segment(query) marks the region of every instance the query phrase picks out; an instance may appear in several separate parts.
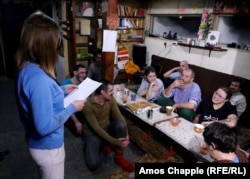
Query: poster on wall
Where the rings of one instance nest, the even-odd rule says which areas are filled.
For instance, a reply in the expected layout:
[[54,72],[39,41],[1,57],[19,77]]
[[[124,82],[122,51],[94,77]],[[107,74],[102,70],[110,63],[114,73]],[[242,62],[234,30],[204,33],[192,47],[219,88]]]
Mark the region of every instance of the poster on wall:
[[216,45],[218,43],[219,39],[220,32],[218,31],[211,31],[208,35],[206,42],[207,45],[207,43],[211,45]]

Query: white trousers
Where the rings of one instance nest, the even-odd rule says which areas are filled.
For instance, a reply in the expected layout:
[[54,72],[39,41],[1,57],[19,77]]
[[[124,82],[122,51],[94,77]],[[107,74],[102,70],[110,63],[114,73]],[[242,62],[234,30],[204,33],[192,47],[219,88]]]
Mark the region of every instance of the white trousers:
[[35,149],[29,148],[30,153],[33,159],[36,163],[39,169],[41,179],[64,179],[64,167],[65,157],[65,153],[64,144],[63,146],[57,149],[48,150],[44,149],[44,150],[39,149]]

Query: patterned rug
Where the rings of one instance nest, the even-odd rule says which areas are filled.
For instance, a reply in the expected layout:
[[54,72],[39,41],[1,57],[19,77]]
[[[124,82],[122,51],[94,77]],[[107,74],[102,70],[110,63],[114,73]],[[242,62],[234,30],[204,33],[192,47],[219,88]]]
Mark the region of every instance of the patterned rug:
[[[158,159],[151,155],[152,154],[147,153],[146,154],[142,156],[142,158],[135,162],[138,163],[172,163],[181,162],[181,160],[177,159],[176,156],[172,156],[166,159]],[[135,177],[135,173],[133,172],[129,173],[121,169],[115,172],[110,176],[105,179],[134,179]]]

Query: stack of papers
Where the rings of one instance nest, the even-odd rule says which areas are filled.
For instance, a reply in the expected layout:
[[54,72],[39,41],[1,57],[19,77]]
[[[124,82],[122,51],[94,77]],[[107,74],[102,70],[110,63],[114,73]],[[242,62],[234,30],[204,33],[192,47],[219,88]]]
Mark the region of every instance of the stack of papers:
[[65,97],[64,100],[64,106],[65,108],[71,103],[76,100],[84,100],[88,98],[88,96],[92,94],[102,83],[95,81],[87,77],[85,80],[78,85],[78,89],[76,89]]

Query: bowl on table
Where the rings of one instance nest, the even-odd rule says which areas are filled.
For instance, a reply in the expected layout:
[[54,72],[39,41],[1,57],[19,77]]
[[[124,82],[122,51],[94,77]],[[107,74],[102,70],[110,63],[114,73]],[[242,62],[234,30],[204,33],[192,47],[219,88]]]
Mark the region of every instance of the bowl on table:
[[176,126],[178,126],[181,121],[182,120],[176,117],[175,118],[171,118],[170,120],[170,124],[175,127]]

